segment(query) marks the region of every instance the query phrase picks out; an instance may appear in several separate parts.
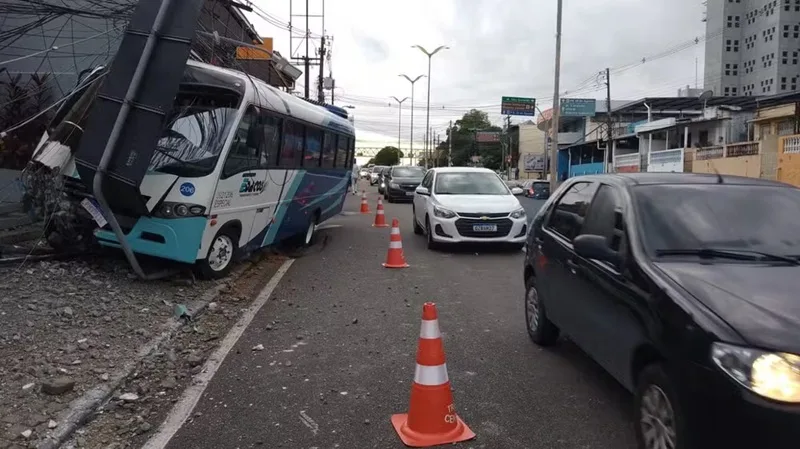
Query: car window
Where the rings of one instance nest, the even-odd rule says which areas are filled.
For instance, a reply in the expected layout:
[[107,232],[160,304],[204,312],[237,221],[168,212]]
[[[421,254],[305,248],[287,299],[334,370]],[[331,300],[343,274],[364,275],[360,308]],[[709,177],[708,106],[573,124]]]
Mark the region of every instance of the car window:
[[605,184],[601,184],[594,197],[580,233],[585,234],[600,235],[606,237],[611,248],[616,251],[619,251],[622,243],[622,236],[625,229],[622,205],[623,205],[620,193],[616,188]]
[[578,182],[570,187],[557,203],[549,221],[548,228],[561,235],[570,241],[580,232],[582,226],[593,197],[598,187],[597,183],[585,182]]
[[423,179],[421,186],[426,188],[430,190],[430,187],[432,183],[433,173],[434,172],[428,172]]
[[722,184],[706,185],[648,185],[635,187],[632,191],[642,234],[642,240],[649,251],[666,250],[686,250],[706,248],[755,251],[783,255],[800,255],[800,233],[797,225],[800,221],[800,189],[790,187]]
[[424,174],[424,170],[420,167],[394,167],[390,173],[392,177],[396,177],[401,178],[408,177],[413,178],[422,176]]

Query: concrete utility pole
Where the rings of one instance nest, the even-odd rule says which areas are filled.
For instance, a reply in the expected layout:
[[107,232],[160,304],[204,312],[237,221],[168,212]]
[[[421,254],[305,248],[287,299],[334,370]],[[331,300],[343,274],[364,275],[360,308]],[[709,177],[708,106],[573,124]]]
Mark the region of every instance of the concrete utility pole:
[[401,132],[402,110],[402,103],[410,98],[406,97],[405,97],[401,100],[394,96],[390,97],[395,100],[398,104],[399,110],[398,117],[399,115],[398,124],[398,145],[397,147],[399,151],[401,147]]
[[[416,48],[423,52],[428,58],[428,79],[426,115],[426,131],[430,136],[430,97],[431,75],[431,61],[433,56],[440,51],[445,49],[449,49],[449,47],[444,45],[437,47],[433,52],[429,52],[423,47],[419,45],[415,45],[411,48]],[[430,168],[428,164],[430,159],[429,155],[430,151],[427,142],[429,142],[429,138],[426,138],[426,168]]]
[[410,165],[413,165],[413,155],[414,133],[414,94],[415,90],[414,87],[416,82],[426,75],[420,75],[413,79],[408,76],[403,74],[397,76],[403,77],[411,83],[411,100],[410,135],[410,148],[409,153]]
[[452,154],[453,132],[453,123],[451,119],[448,130],[449,134],[448,141],[448,167],[452,167]]
[[305,30],[306,28],[305,43],[305,55],[304,78],[305,76],[304,97],[309,100],[310,90],[310,58],[309,54],[310,48],[310,41],[309,14],[308,15],[309,7],[309,0],[306,0],[305,5],[306,17]]
[[319,52],[319,65],[318,90],[318,101],[322,103],[326,102],[325,101],[324,86],[324,64],[326,52],[326,40],[325,36],[321,36],[321,44]]
[[557,0],[556,48],[555,61],[554,89],[553,104],[553,112],[551,122],[551,128],[550,132],[552,137],[550,152],[550,184],[551,192],[555,192],[558,184],[557,176],[558,146],[558,133],[560,113],[560,100],[559,95],[561,51],[562,16],[563,0]]
[[604,172],[608,172],[608,166],[613,160],[613,122],[611,114],[612,109],[611,102],[610,73],[610,69],[606,67],[605,72],[607,100],[607,141],[605,159],[603,166],[604,168]]

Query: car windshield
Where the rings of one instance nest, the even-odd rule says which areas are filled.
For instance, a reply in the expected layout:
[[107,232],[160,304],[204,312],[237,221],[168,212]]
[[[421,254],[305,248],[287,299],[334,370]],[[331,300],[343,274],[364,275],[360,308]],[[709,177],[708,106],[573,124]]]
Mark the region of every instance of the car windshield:
[[787,256],[800,255],[800,234],[796,225],[800,222],[800,189],[786,187],[719,184],[709,185],[661,185],[639,186],[633,189],[645,244],[652,254],[685,250],[712,249],[739,251],[752,251]]
[[420,178],[424,176],[424,170],[420,167],[395,167],[392,171],[392,176],[400,178]]
[[180,176],[202,176],[212,172],[236,118],[239,99],[227,96],[189,94],[179,94],[176,100],[175,106],[160,139],[157,143],[156,151],[150,159],[149,170],[173,174]]
[[380,166],[375,166],[371,168],[372,172],[373,173],[379,173],[386,167]]
[[435,193],[442,195],[506,195],[510,194],[509,190],[496,174],[483,172],[451,172],[437,174],[435,184]]

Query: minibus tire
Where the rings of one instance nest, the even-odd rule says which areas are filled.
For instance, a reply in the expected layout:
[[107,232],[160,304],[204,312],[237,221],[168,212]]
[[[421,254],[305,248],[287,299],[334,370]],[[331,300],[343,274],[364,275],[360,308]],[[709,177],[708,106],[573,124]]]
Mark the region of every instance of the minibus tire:
[[[235,228],[231,227],[227,227],[220,230],[215,236],[208,251],[206,258],[197,262],[197,266],[200,276],[205,279],[219,279],[225,277],[233,267],[235,259],[238,253],[238,234]],[[213,269],[209,263],[209,258],[216,242],[221,237],[229,239],[228,245],[231,245],[231,251],[226,265],[220,269]]]

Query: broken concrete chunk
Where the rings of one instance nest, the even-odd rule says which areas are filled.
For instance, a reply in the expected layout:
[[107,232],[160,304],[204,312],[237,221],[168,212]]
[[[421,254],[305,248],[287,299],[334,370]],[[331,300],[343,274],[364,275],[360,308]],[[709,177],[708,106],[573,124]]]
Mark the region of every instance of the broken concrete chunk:
[[67,377],[61,377],[43,382],[41,389],[43,393],[51,395],[61,395],[69,392],[73,390],[75,386],[75,381]]

